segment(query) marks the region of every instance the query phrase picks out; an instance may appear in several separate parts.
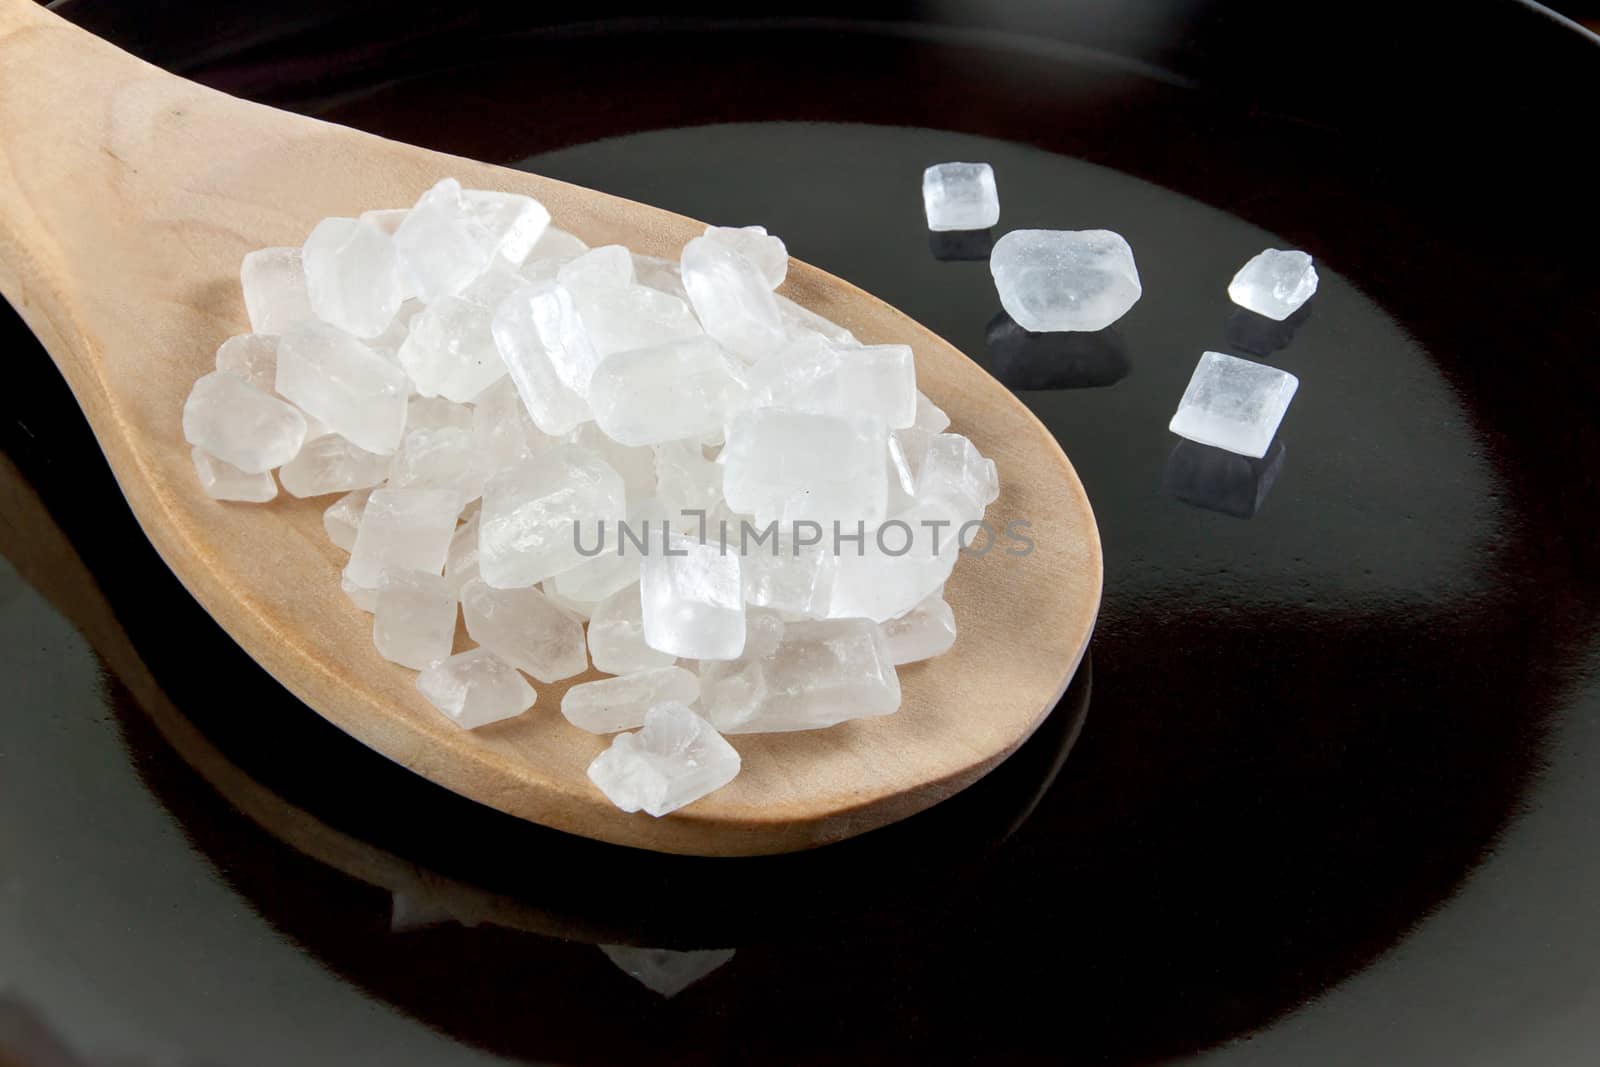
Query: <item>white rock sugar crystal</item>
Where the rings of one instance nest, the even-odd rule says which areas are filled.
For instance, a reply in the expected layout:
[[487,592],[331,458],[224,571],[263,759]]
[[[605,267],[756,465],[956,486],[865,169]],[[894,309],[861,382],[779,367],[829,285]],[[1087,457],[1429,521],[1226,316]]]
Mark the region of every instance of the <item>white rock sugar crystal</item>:
[[681,668],[670,666],[572,686],[564,696],[561,705],[562,715],[575,726],[593,733],[607,733],[635,729],[643,725],[649,709],[667,701],[689,706],[698,699],[700,684],[697,675]]
[[395,489],[383,488],[372,492],[364,509],[349,562],[343,574],[354,584],[365,589],[378,589],[383,572],[391,570],[410,570],[441,574],[461,506],[459,498],[453,491],[432,489]]
[[739,555],[724,551],[721,545],[674,537],[641,560],[641,597],[644,638],[651,648],[677,656],[702,660],[733,659],[742,653],[745,637],[745,608]]
[[723,733],[781,732],[822,728],[855,718],[888,714],[897,710],[901,700],[900,685],[885,638],[879,627],[862,618],[786,623],[777,646],[757,659],[742,659],[729,664],[701,665],[702,703],[706,717]]
[[436,708],[463,728],[473,729],[522,714],[535,703],[536,693],[513,667],[486,649],[476,648],[444,659],[423,670],[417,679],[417,687]]
[[1279,369],[1221,353],[1207,351],[1202,356],[1169,425],[1171,431],[1185,438],[1254,458],[1264,456],[1297,389],[1298,378]]
[[624,675],[673,665],[677,657],[673,654],[654,650],[645,642],[640,586],[635,583],[599,601],[590,618],[587,634],[589,652],[595,668],[614,675]]
[[930,166],[924,171],[922,190],[928,229],[938,231],[984,230],[995,225],[999,221],[1000,207],[994,174],[990,164],[951,162]]
[[410,387],[404,371],[346,332],[325,323],[307,323],[289,330],[280,340],[275,384],[279,394],[353,443],[378,454],[393,454],[403,433]]
[[244,256],[241,265],[241,285],[252,333],[277,335],[300,323],[314,318],[307,290],[300,248],[273,247],[260,249]]
[[211,455],[198,448],[192,448],[191,453],[192,461],[203,489],[213,499],[238,502],[261,503],[273,500],[277,494],[277,485],[270,471],[256,473],[246,472]]
[[1301,307],[1317,291],[1318,277],[1311,256],[1303,251],[1266,249],[1250,259],[1235,275],[1228,288],[1229,297],[1235,304],[1274,320],[1282,321]]
[[592,761],[587,775],[619,809],[629,812],[642,810],[659,818],[703,797],[733,780],[740,768],[740,755],[710,724],[681,703],[665,703],[649,710],[640,732],[619,734],[608,748]]
[[777,350],[787,339],[777,303],[758,266],[742,254],[720,241],[700,236],[686,243],[680,262],[683,280],[693,309],[706,332],[744,359],[753,361]]
[[496,589],[479,580],[466,583],[460,592],[464,620],[472,638],[513,665],[542,682],[552,682],[583,673],[588,667],[585,637],[579,620],[547,599],[539,590],[532,588]]
[[753,225],[742,227],[728,227],[708,226],[704,233],[705,238],[724,244],[745,256],[758,270],[768,288],[775,289],[787,278],[788,256],[785,244],[780,238],[769,234],[764,226]]
[[278,336],[252,333],[230,337],[219,346],[215,359],[216,370],[230,372],[243,378],[260,391],[271,394],[275,387],[276,364],[278,343]]
[[[589,777],[623,810],[665,814],[732,780],[740,758],[719,733],[814,729],[899,708],[897,667],[944,653],[957,635],[944,583],[999,491],[997,469],[917,387],[915,352],[906,344],[862,344],[848,327],[774,292],[789,274],[785,243],[759,226],[709,227],[670,259],[611,245],[590,248],[525,195],[463,188],[445,178],[411,205],[320,222],[301,246],[250,253],[239,269],[251,331],[225,340],[184,405],[183,428],[201,488],[214,499],[253,502],[340,494],[321,514],[328,539],[349,554],[338,580],[354,609],[370,612],[376,651],[418,675],[419,692],[466,729],[521,714],[535,703],[535,688],[597,671],[611,676],[570,686],[561,702],[566,728],[620,734],[592,764]],[[1044,248],[1009,254],[1005,238],[993,266],[1004,296],[1017,280],[1035,312],[1079,327],[1139,292],[1130,253],[1114,234],[1043,234]],[[930,225],[990,225],[993,183],[986,166],[931,168]],[[459,616],[476,648],[452,656]]]
[[852,527],[860,520],[870,529],[884,520],[887,502],[886,427],[881,418],[831,415],[767,408],[739,412],[729,421],[724,456],[724,490],[728,504],[739,513],[754,515],[758,524],[807,520],[828,525],[836,520]]
[[700,437],[719,431],[728,412],[744,395],[728,353],[712,338],[702,337],[670,342],[661,346],[614,353],[601,362],[591,382],[589,401],[598,426],[613,439],[626,445],[639,446]]
[[1047,230],[1015,230],[997,240],[990,257],[990,267],[1003,308],[1023,329],[1034,332],[1100,330],[1119,319],[1138,301],[1142,291],[1131,248],[1121,235],[1105,230],[1065,231]]
[[617,472],[592,452],[572,445],[558,445],[494,476],[485,486],[480,524],[480,568],[486,583],[506,589],[530,585],[580,565],[587,558],[577,550],[580,538],[586,550],[601,541],[598,521],[604,519],[612,537],[616,522],[626,514],[624,484]]
[[374,614],[374,642],[380,654],[391,661],[420,670],[449,656],[455,633],[457,605],[455,593],[443,577],[430,572],[384,571],[379,583]]
[[306,420],[296,408],[251,386],[247,381],[229,372],[214,372],[197,379],[183,407],[182,426],[187,443],[246,473],[259,474],[290,461],[299,450],[306,435]]

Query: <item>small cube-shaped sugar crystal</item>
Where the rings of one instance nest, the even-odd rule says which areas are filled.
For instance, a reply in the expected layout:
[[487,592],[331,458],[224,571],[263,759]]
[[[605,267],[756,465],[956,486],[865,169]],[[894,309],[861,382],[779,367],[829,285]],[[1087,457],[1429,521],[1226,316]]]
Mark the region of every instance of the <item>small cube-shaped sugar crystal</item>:
[[488,584],[502,588],[525,587],[582,564],[587,556],[579,551],[580,543],[586,551],[601,541],[600,520],[606,521],[606,536],[614,541],[616,521],[625,515],[625,487],[620,475],[591,451],[564,444],[538,454],[490,479],[486,485],[480,523],[480,571]]
[[1121,235],[1105,230],[1067,231],[1043,230],[1015,230],[997,240],[990,258],[990,268],[1003,309],[1026,331],[1099,331],[1122,317],[1142,295],[1142,289],[1130,245]]
[[681,703],[661,703],[646,714],[644,728],[636,733],[617,735],[611,746],[592,761],[587,774],[617,807],[626,812],[643,810],[658,818],[682,807],[731,782],[740,769],[740,755],[712,726]]
[[887,431],[882,420],[870,417],[830,415],[768,408],[738,412],[729,422],[724,453],[724,484],[727,503],[737,512],[754,515],[757,523],[813,521],[827,525],[836,521],[853,530],[859,521],[869,530],[884,519],[887,505]]
[[392,454],[400,442],[406,418],[409,385],[404,371],[350,334],[326,323],[306,323],[289,331],[280,339],[276,372],[277,392],[345,438],[372,453]]
[[589,666],[581,621],[549,600],[537,588],[495,589],[479,579],[465,583],[459,591],[466,628],[474,640],[540,681],[553,682],[582,673]]
[[182,421],[184,437],[192,445],[246,473],[263,473],[288,462],[299,451],[306,434],[306,420],[296,408],[251,386],[246,380],[230,372],[215,371],[195,381],[183,408]]
[[432,489],[380,489],[372,492],[363,513],[345,575],[355,586],[377,590],[385,570],[413,570],[433,574],[442,572],[461,506],[459,496],[452,491]]
[[641,592],[643,631],[649,647],[671,655],[704,660],[724,660],[739,657],[745,641],[745,612],[740,559],[735,550],[724,550],[723,545],[672,537],[665,546],[657,546],[641,560]]
[[456,599],[453,588],[440,575],[415,571],[391,571],[384,572],[378,586],[373,634],[376,647],[385,658],[411,668],[421,670],[449,655],[455,633]]
[[519,715],[535,704],[536,692],[514,668],[487,649],[476,648],[444,659],[424,669],[417,678],[417,687],[436,708],[463,728],[472,729]]
[[1303,251],[1266,249],[1249,260],[1235,275],[1228,288],[1229,298],[1241,307],[1274,320],[1282,321],[1298,309],[1317,291],[1318,277],[1311,256]]
[[1298,387],[1297,377],[1283,370],[1221,353],[1207,351],[1202,355],[1169,426],[1172,432],[1189,439],[1257,459],[1264,456]]
[[316,225],[301,251],[310,305],[319,318],[358,337],[371,338],[383,333],[393,319],[403,298],[397,255],[392,237],[370,223],[348,218],[329,218]]
[[252,331],[259,334],[280,335],[292,327],[316,317],[309,300],[300,248],[270,247],[250,252],[243,257],[240,273],[244,300]]
[[983,230],[995,225],[999,221],[1000,207],[993,169],[988,163],[949,162],[930,166],[923,173],[923,197],[928,229],[938,231]]

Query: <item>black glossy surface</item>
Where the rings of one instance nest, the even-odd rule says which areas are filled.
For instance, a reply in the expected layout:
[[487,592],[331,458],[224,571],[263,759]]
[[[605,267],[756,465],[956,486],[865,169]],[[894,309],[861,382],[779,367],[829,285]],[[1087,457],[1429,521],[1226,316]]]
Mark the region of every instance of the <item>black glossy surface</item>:
[[[484,1063],[502,1057],[565,1062],[1087,1062],[1573,1064],[1600,1058],[1600,864],[1590,841],[1599,763],[1596,336],[1594,180],[1572,107],[1600,99],[1600,48],[1517,4],[1466,5],[1442,28],[1423,14],[1347,5],[1291,18],[1283,4],[957,5],[876,7],[877,24],[637,19],[507,34],[540,18],[507,6],[372,29],[369,5],[283,7],[268,31],[231,8],[153,22],[81,0],[63,9],[163,61],[223,86],[421,143],[535,169],[723,223],[766,222],[801,256],[880,294],[950,339],[1022,396],[1059,436],[1089,489],[1106,543],[1106,599],[1088,670],[1024,752],[967,794],[904,824],[810,855],[751,861],[673,860],[577,841],[474,808],[363,750],[286,697],[195,608],[139,536],[55,372],[7,311],[0,336],[19,385],[0,394],[9,477],[0,549],[83,624],[149,666],[104,674],[70,623],[7,571],[0,609],[0,1047],[58,1043],[115,1063]],[[990,159],[1001,187],[1001,226],[1113,227],[1133,243],[1147,295],[1112,331],[1078,339],[1030,337],[1000,315],[984,264],[927,238],[916,193],[921,166],[945,158]],[[1164,426],[1201,349],[1262,357],[1302,378],[1275,451],[1255,466],[1178,444]],[[1312,250],[1324,281],[1309,310],[1279,327],[1242,320],[1222,289],[1242,260],[1268,244]],[[670,1000],[625,977],[595,943],[737,950],[729,962]],[[31,491],[78,550],[127,636],[85,623],[95,601]]]

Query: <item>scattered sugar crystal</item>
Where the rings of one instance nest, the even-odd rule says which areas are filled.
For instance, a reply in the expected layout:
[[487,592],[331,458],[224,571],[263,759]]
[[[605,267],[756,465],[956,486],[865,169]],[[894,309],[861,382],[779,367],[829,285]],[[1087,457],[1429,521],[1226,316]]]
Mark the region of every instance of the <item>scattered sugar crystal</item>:
[[573,290],[575,304],[597,359],[602,360],[611,354],[656,346],[675,340],[703,336],[703,331],[688,304],[682,299],[642,285]]
[[450,655],[456,627],[456,595],[444,578],[436,574],[413,571],[385,571],[379,581],[373,628],[374,642],[380,654],[391,661],[418,670],[424,669]]
[[884,519],[887,504],[886,429],[881,419],[796,412],[777,409],[760,409],[737,412],[729,422],[724,453],[724,491],[728,504],[739,513],[753,515],[760,525],[775,519],[787,525],[801,520],[852,525],[863,521],[870,530]]
[[324,527],[331,541],[338,547],[349,553],[354,547],[358,528],[370,493],[370,489],[358,489],[346,494],[325,510],[323,517]]
[[619,288],[632,285],[635,280],[632,256],[628,249],[621,245],[606,245],[586,251],[561,266],[558,271],[557,280],[568,289],[591,288]]
[[471,729],[520,715],[534,705],[537,694],[516,669],[487,649],[475,648],[446,658],[424,669],[418,676],[417,687],[436,708],[463,728]]
[[709,660],[736,658],[742,650],[745,636],[745,609],[739,555],[723,551],[721,546],[674,536],[642,559],[640,577],[642,612],[645,640],[654,649],[680,657]]
[[243,378],[263,393],[273,393],[275,383],[278,336],[252,333],[230,337],[218,348],[215,359],[215,370],[229,372]]
[[1235,275],[1228,288],[1229,297],[1235,303],[1251,311],[1277,321],[1286,319],[1309,299],[1317,291],[1318,277],[1311,256],[1303,251],[1266,249],[1249,260]]
[[624,486],[621,477],[594,453],[571,445],[558,445],[494,476],[484,489],[480,531],[480,568],[486,583],[503,589],[531,585],[583,563],[586,556],[577,550],[580,539],[586,551],[598,543],[598,521],[603,518],[614,535],[616,521],[626,515]]
[[1254,458],[1264,456],[1299,385],[1297,377],[1279,369],[1210,350],[1202,355],[1168,428],[1184,438]]
[[306,443],[295,457],[281,468],[279,476],[284,488],[293,496],[303,498],[369,488],[386,480],[390,466],[390,457],[369,452],[337,435],[328,435]]
[[593,733],[609,733],[641,727],[650,708],[668,702],[691,706],[699,696],[699,679],[695,674],[681,668],[670,666],[576,685],[569,689],[562,699],[561,710],[564,717],[575,726]]
[[616,353],[603,359],[590,384],[589,401],[599,428],[619,443],[631,446],[644,446],[712,434],[721,429],[726,415],[744,395],[730,358],[720,344],[707,336]]
[[211,455],[197,447],[191,450],[192,461],[202,488],[213,499],[238,502],[263,503],[274,499],[277,494],[277,486],[270,471],[246,472]]
[[409,383],[404,372],[350,334],[325,323],[305,323],[288,331],[280,340],[276,377],[277,392],[342,436],[370,452],[392,454],[400,442],[406,417]]
[[999,487],[997,469],[993,460],[983,457],[969,439],[959,434],[944,433],[930,436],[919,464],[917,483],[917,497],[941,496],[957,504],[962,512],[964,522],[980,519],[989,504],[998,497]]
[[[592,417],[586,400],[566,384],[557,368],[557,361],[546,342],[541,323],[548,325],[553,305],[559,314],[559,287],[549,283],[513,293],[498,306],[491,320],[492,335],[519,395],[533,422],[545,434],[559,437]],[[571,367],[574,361],[563,351],[559,358],[563,366]]]
[[475,513],[465,522],[458,526],[451,539],[445,567],[445,576],[455,596],[459,599],[461,590],[470,582],[481,579],[478,565],[479,545],[479,515]]
[[469,402],[505,375],[507,370],[491,331],[492,308],[458,296],[442,296],[429,305],[413,320],[409,333],[398,349],[397,359],[423,396],[440,396],[459,403]]
[[183,408],[182,425],[187,443],[248,474],[263,473],[290,461],[299,450],[306,434],[306,422],[300,411],[284,401],[260,391],[235,374],[221,371],[204,375],[195,382]]
[[408,430],[387,468],[391,487],[453,489],[464,503],[480,497],[490,472],[473,429],[453,426]]
[[823,728],[852,719],[896,712],[901,702],[900,684],[884,637],[877,626],[862,618],[787,623],[777,646],[756,661],[739,663],[733,671],[703,670],[701,702],[708,720],[724,733],[782,732]]
[[723,244],[743,255],[756,266],[768,288],[775,289],[785,281],[788,267],[788,254],[784,242],[778,237],[770,235],[764,226],[753,225],[742,227],[726,227],[708,226],[704,233],[706,238]]
[[376,589],[383,573],[388,570],[414,570],[434,574],[441,574],[461,506],[459,496],[450,490],[385,488],[373,491],[364,510],[345,575],[353,583],[363,588]]
[[476,400],[472,408],[472,426],[480,448],[491,470],[514,465],[553,441],[536,427],[523,404],[514,381],[506,378],[485,390]]
[[284,333],[292,327],[315,317],[308,296],[300,248],[272,247],[254,251],[244,256],[241,265],[241,284],[248,317],[253,333],[276,335]]
[[647,711],[643,730],[620,734],[588,767],[588,777],[621,811],[632,812],[642,810],[657,818],[682,808],[732,781],[741,767],[738,752],[706,721],[682,704],[667,702]]
[[764,544],[753,544],[757,529],[740,545],[744,555],[744,576],[747,604],[793,615],[820,617],[828,613],[837,561],[829,545],[804,544],[791,534],[774,536]]
[[347,218],[329,218],[316,225],[301,251],[310,306],[319,318],[357,337],[370,338],[381,334],[390,324],[404,297],[394,239],[369,223]]
[[541,682],[549,683],[583,673],[588,667],[585,638],[581,622],[533,588],[496,589],[479,580],[466,583],[460,590],[461,607],[468,631],[475,641]]
[[392,238],[399,254],[402,269],[412,290],[427,304],[445,296],[455,296],[487,269],[496,253],[495,242],[481,218],[464,203],[459,182],[446,177],[421,195]]
[[959,555],[958,534],[967,517],[958,503],[937,495],[920,500],[875,531],[869,530],[859,544],[841,544],[828,615],[834,618],[867,618],[881,623],[914,607],[947,581]]
[[1140,297],[1142,291],[1131,248],[1122,236],[1107,230],[1064,231],[1050,230],[1015,230],[997,240],[990,258],[990,267],[1003,308],[1025,331],[1099,331],[1122,317]]
[[465,214],[485,231],[488,241],[500,258],[508,265],[520,265],[540,243],[548,230],[551,218],[547,208],[532,198],[521,194],[484,190],[461,190],[461,203]]
[[677,657],[651,648],[644,639],[642,607],[640,587],[637,582],[601,600],[591,615],[588,628],[588,647],[595,669],[616,675],[624,675],[673,665]]
[[796,339],[815,334],[837,344],[850,345],[859,344],[858,340],[849,330],[775,292],[774,296],[788,339]]
[[918,414],[915,368],[911,347],[899,344],[842,347],[815,335],[789,344],[775,356],[756,365],[748,372],[752,406],[787,408],[791,410],[836,415],[857,415],[882,418],[891,429],[912,427]]
[[693,309],[706,332],[746,360],[755,361],[776,351],[787,339],[777,304],[758,267],[747,258],[721,242],[699,236],[686,244],[680,261],[683,281]]
[[891,663],[898,665],[929,659],[943,654],[953,646],[957,634],[953,611],[940,593],[935,593],[908,612],[880,624]]
[[986,163],[949,162],[930,166],[924,170],[922,189],[928,229],[936,231],[984,230],[995,225],[999,221],[1000,205],[992,166]]

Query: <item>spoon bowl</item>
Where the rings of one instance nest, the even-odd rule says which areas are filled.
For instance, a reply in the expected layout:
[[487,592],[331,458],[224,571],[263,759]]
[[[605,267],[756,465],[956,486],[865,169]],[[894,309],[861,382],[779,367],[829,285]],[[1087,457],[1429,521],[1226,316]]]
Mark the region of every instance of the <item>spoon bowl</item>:
[[546,204],[557,223],[592,244],[623,243],[638,252],[672,258],[705,224],[604,193],[406,145],[238,100],[165,73],[75,28],[27,0],[0,0],[0,289],[44,345],[76,396],[141,527],[186,588],[247,652],[309,707],[365,744],[442,786],[513,815],[583,836],[653,850],[711,856],[795,851],[848,837],[920,811],[977,780],[1017,748],[1055,706],[1084,653],[1099,605],[1102,569],[1098,533],[1084,490],[1053,436],[1009,392],[956,349],[887,304],[814,267],[793,261],[781,293],[852,330],[865,343],[906,343],[915,353],[920,386],[998,467],[1002,490],[988,521],[1020,533],[960,561],[946,590],[961,633],[950,654],[900,669],[904,700],[898,713],[813,732],[733,737],[744,767],[733,784],[664,819],[620,812],[586,779],[585,767],[610,741],[572,728],[557,711],[564,690],[597,674],[542,686],[531,713],[481,730],[462,731],[427,704],[415,687],[415,673],[381,659],[372,644],[370,618],[347,601],[338,581],[346,556],[328,541],[321,520],[329,500],[287,497],[264,506],[218,503],[200,490],[179,425],[184,399],[224,339],[247,329],[237,272],[243,254],[266,245],[298,245],[321,218],[407,204],[446,175],[472,187],[526,193]]

